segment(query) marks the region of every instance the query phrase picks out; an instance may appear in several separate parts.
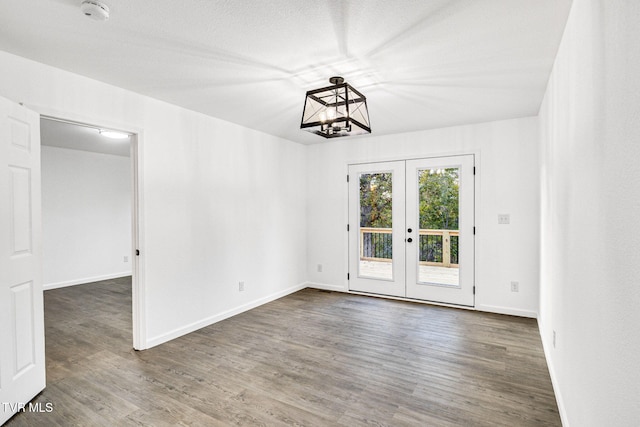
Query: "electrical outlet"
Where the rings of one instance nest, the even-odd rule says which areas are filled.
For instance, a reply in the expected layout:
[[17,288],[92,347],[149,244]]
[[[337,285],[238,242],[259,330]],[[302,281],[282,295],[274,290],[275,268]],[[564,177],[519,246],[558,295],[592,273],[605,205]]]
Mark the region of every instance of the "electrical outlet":
[[512,281],[511,284],[511,292],[519,292],[519,282],[515,281]]
[[553,330],[553,347],[556,348],[556,332],[557,331]]
[[128,256],[124,256],[124,261],[125,263],[129,262],[129,258]]
[[317,267],[317,272],[321,272],[323,271],[323,267],[322,264],[318,264]]
[[510,215],[508,214],[498,214],[498,224],[505,225],[510,224]]
[[242,281],[239,282],[239,288],[238,286],[239,292],[243,292],[244,291],[245,283]]

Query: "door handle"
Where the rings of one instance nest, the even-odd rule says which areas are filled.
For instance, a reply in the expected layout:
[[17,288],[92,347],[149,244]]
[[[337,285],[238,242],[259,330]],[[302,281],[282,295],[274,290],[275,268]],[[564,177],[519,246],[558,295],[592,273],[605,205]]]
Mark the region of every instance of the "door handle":
[[407,242],[411,243],[413,241],[412,238],[408,238],[407,241]]

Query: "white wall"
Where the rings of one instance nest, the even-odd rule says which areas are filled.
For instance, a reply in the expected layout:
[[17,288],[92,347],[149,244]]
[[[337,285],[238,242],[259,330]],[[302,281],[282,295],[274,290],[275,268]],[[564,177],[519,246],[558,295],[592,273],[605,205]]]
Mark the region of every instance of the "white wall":
[[[146,291],[146,327],[141,347],[158,344],[222,318],[302,287],[306,279],[305,164],[305,146],[261,133],[6,53],[0,51],[0,95],[45,114],[139,133],[142,235],[140,260]],[[238,292],[238,281],[245,281],[245,292]]]
[[[45,289],[91,282],[131,274],[131,158],[48,146],[42,146],[41,159],[42,181],[43,261],[43,281]],[[124,262],[124,256],[129,257],[129,262]]]
[[[633,0],[610,2],[591,0],[574,0],[570,16],[541,110],[541,274],[540,323],[541,333],[565,426],[640,426],[640,220],[640,82],[640,2]],[[556,333],[556,347],[552,346],[554,329]]]
[[[477,178],[476,187],[476,262],[476,309],[535,317],[538,309],[539,225],[538,118],[524,118],[496,122],[385,136],[330,141],[308,147],[307,169],[309,202],[307,207],[308,229],[308,277],[313,286],[344,291],[348,290],[347,275],[347,165],[351,163],[423,157],[445,154],[476,153]],[[497,216],[500,212],[511,214],[511,225],[498,225]],[[510,281],[520,281],[520,292],[513,294],[510,290]],[[317,264],[323,264],[323,272],[317,272]]]

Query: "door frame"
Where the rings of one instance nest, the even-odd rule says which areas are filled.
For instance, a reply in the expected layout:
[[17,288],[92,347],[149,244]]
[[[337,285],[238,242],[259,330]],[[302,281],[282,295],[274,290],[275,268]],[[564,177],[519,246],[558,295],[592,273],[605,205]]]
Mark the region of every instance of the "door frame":
[[[86,116],[66,111],[62,111],[41,106],[33,105],[24,105],[40,115],[40,119],[51,119],[77,125],[117,130],[131,134],[130,141],[130,156],[132,193],[131,198],[131,222],[132,298],[132,347],[136,350],[143,350],[148,348],[146,334],[147,327],[146,322],[146,306],[145,265],[143,261],[144,251],[144,218],[143,175],[142,167],[143,163],[144,130],[134,125],[112,121],[98,116]],[[140,255],[136,257],[136,250],[140,250]]]
[[[345,292],[355,294],[405,301],[409,301],[433,305],[458,308],[469,310],[475,310],[478,305],[478,299],[481,294],[481,284],[477,282],[478,272],[478,260],[480,256],[478,250],[478,242],[482,235],[477,231],[482,229],[481,216],[476,212],[481,200],[481,149],[475,148],[466,150],[438,152],[403,156],[385,156],[367,159],[366,155],[358,158],[348,159],[344,164],[344,176],[349,176],[349,167],[354,165],[428,159],[469,155],[474,155],[473,213],[472,219],[476,230],[473,242],[474,255],[473,266],[473,281],[475,290],[473,306],[460,305],[441,302],[386,295],[382,295],[349,290],[350,274],[350,256],[349,235],[348,231],[343,241],[343,249],[346,256],[346,262],[344,266],[344,276],[343,288]],[[345,179],[343,219],[344,224],[349,224],[349,182]]]

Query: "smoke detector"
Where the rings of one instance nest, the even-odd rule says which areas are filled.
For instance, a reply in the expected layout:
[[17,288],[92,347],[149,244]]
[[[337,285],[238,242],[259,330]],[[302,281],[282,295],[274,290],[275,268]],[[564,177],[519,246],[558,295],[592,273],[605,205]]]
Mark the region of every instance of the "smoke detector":
[[105,4],[99,1],[95,0],[85,0],[81,2],[80,8],[83,14],[89,17],[94,20],[99,21],[106,21],[109,17],[109,7]]

